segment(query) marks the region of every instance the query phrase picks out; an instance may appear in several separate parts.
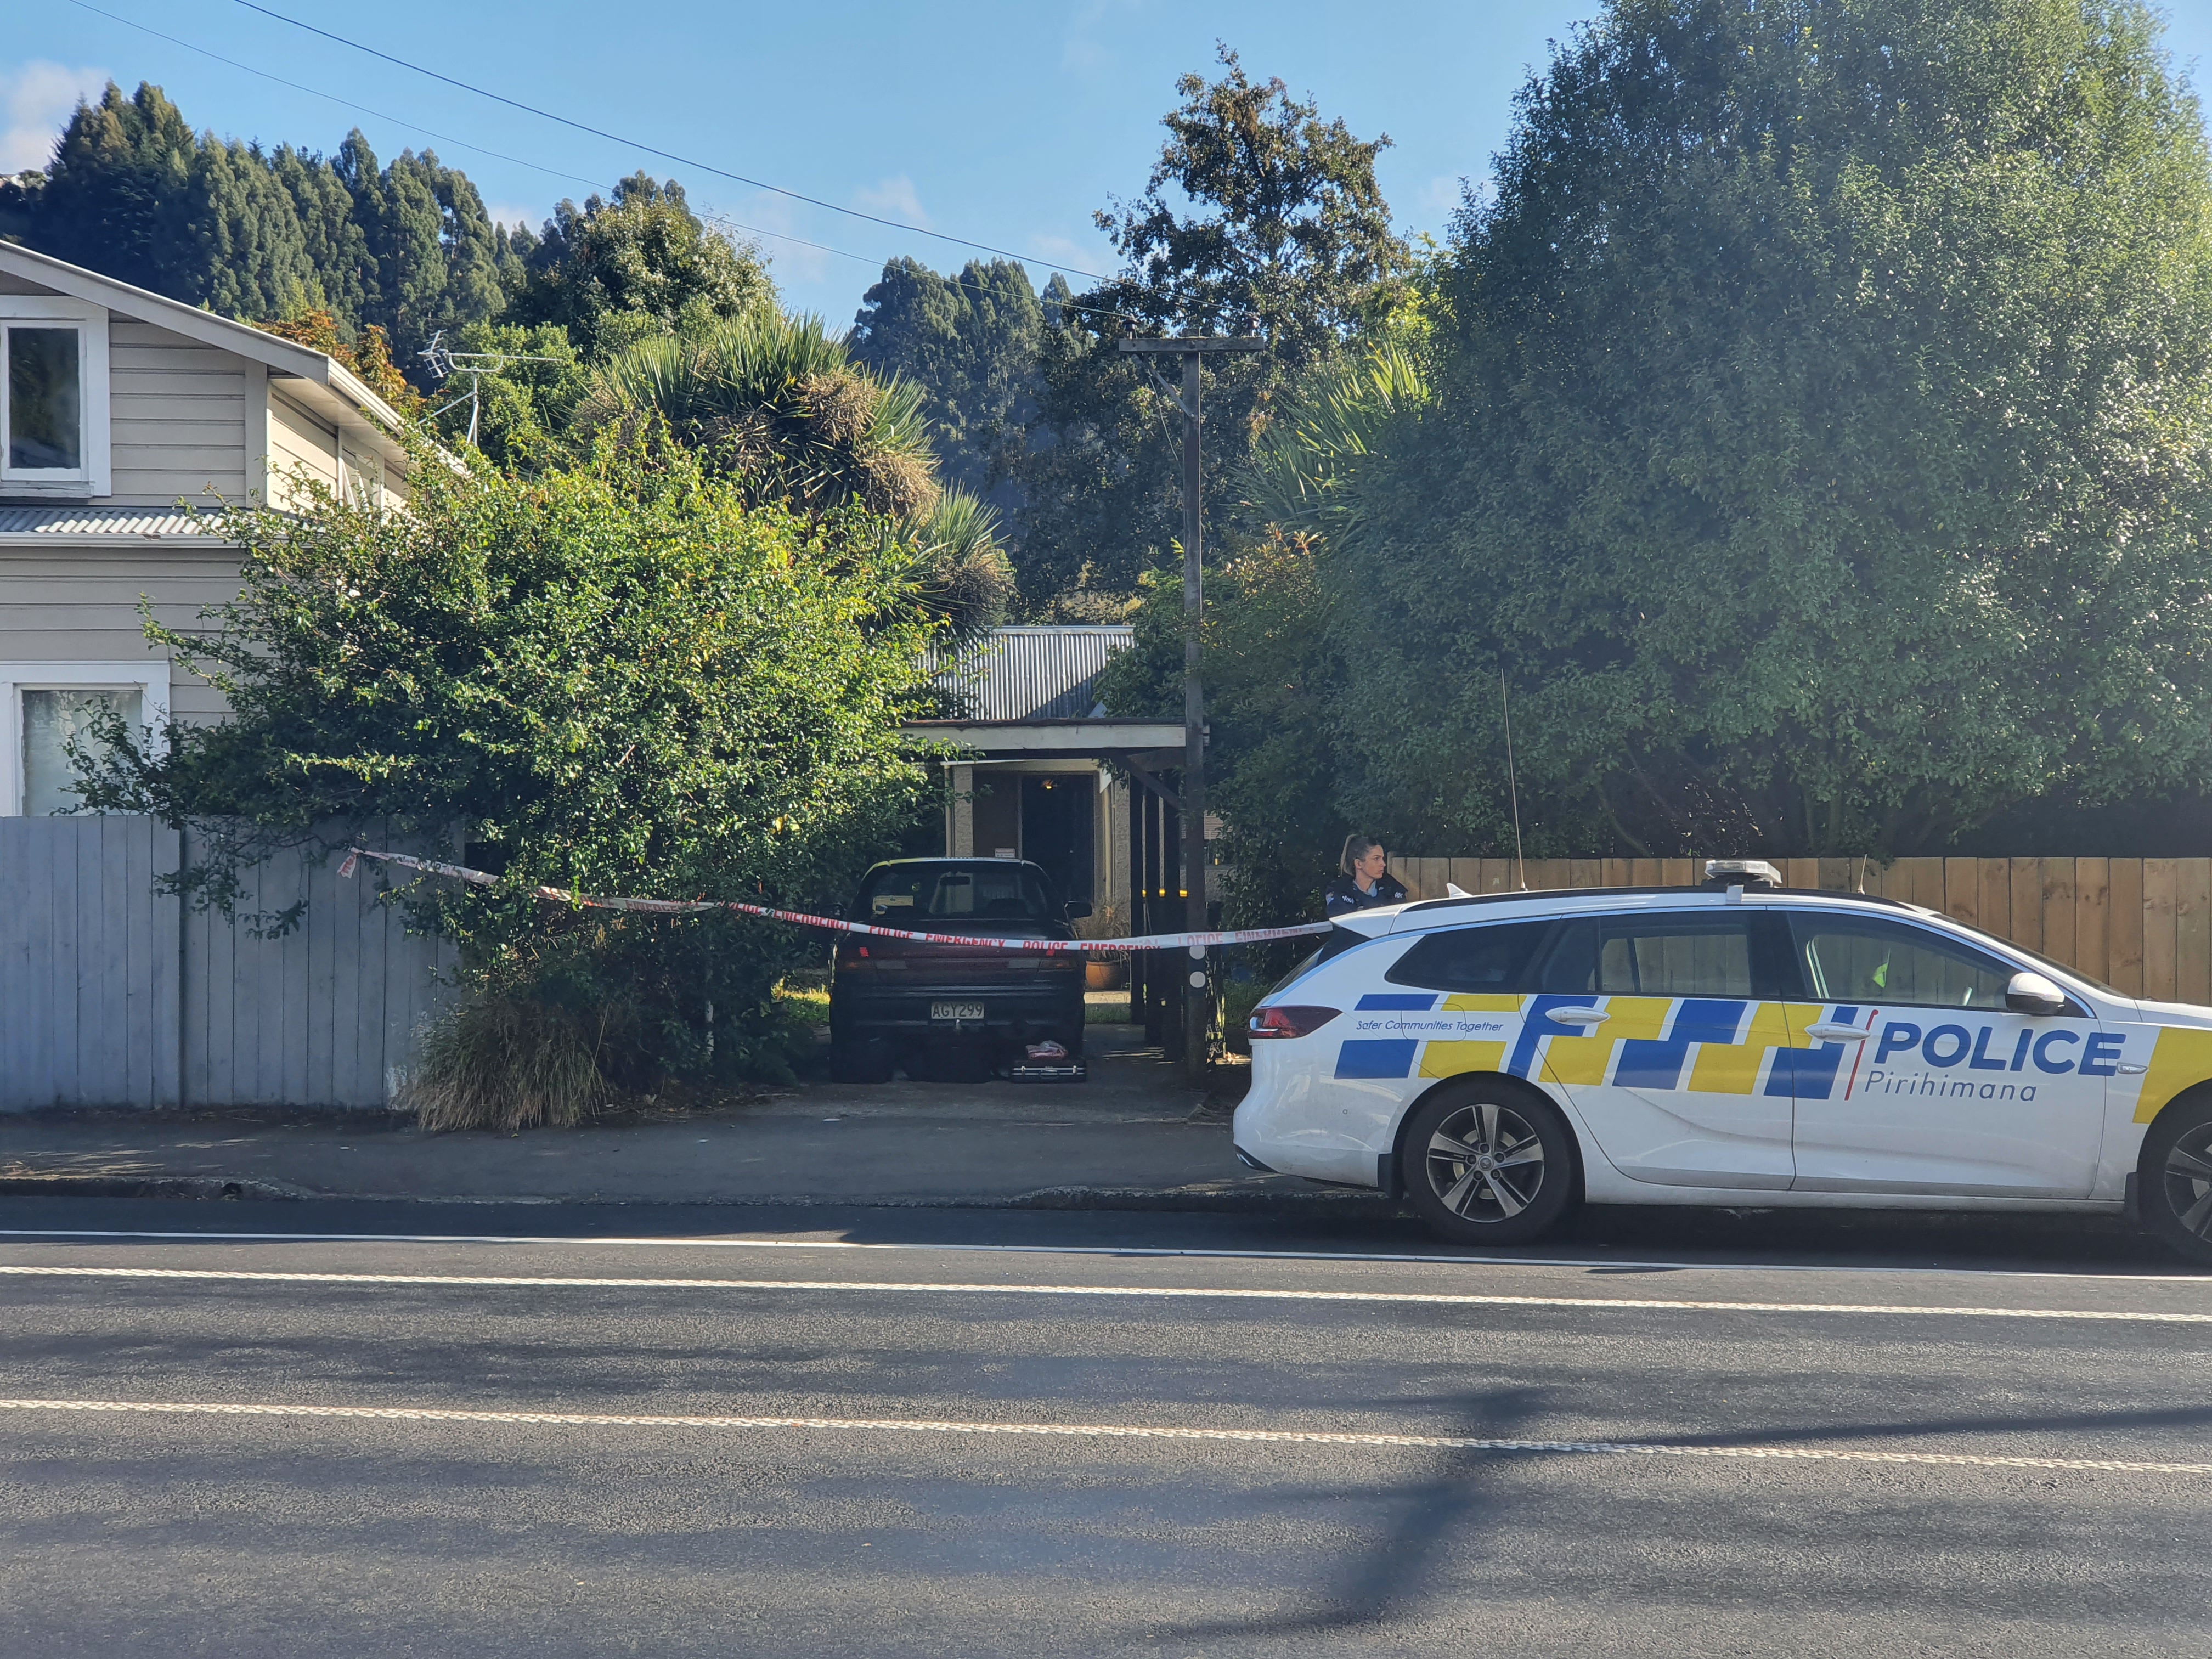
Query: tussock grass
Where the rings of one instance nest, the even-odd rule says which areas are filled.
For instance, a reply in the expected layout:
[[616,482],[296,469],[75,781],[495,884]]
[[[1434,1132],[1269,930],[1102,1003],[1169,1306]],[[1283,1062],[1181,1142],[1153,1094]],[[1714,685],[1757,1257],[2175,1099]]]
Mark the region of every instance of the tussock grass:
[[590,1020],[545,1004],[508,997],[479,996],[466,999],[438,1020],[424,1036],[417,1063],[394,1103],[401,1110],[411,1110],[424,1130],[491,1129],[507,1132],[537,1127],[571,1127],[608,1105],[617,1094],[598,1065],[606,1034],[606,1019]]

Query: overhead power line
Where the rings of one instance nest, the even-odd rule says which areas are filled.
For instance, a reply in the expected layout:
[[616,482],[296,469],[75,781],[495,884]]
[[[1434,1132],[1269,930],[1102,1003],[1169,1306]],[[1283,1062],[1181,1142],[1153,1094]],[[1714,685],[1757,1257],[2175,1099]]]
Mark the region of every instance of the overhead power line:
[[[468,151],[596,190],[616,191],[619,186],[510,155],[428,128],[410,118],[397,116],[225,55],[82,0],[69,0],[78,8],[226,66]],[[750,236],[763,237],[881,269],[890,260],[823,244],[785,232],[752,225],[714,210],[694,210],[702,221]],[[1085,305],[1069,298],[1055,302],[1060,309],[1114,318],[1150,327],[1151,320],[1109,307]],[[1087,276],[1075,268],[1008,255],[1052,270]],[[909,231],[918,228],[883,219],[877,222]]]
[[[597,190],[617,188],[603,180],[574,174],[431,130],[405,118],[395,116],[224,55],[82,0],[70,0],[79,8],[229,67],[466,150]],[[872,265],[885,263],[871,256],[830,246],[784,233],[747,224],[711,211],[698,216],[753,235],[764,236]]]
[[235,0],[242,7],[315,35],[455,88],[580,131],[757,189],[856,219],[1080,276],[1103,283],[1113,280],[1101,274],[843,206],[611,132],[459,79],[298,20],[249,0]]

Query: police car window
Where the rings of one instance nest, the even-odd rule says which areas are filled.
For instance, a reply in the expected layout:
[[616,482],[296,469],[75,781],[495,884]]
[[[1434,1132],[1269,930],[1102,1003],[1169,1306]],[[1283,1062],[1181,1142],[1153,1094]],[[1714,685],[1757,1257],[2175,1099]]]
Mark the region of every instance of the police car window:
[[1538,951],[1553,925],[1548,920],[1443,930],[1425,935],[1401,957],[1385,975],[1389,981],[1431,989],[1466,993],[1515,993],[1535,988],[1530,970]]
[[1748,998],[1755,994],[1750,928],[1747,919],[1666,915],[1572,923],[1550,952],[1540,975],[1540,988],[1547,993]]
[[1810,998],[1825,1003],[1934,1006],[2002,1010],[2015,966],[1966,945],[1908,925],[1884,920],[1817,912],[1790,915],[1789,924]]

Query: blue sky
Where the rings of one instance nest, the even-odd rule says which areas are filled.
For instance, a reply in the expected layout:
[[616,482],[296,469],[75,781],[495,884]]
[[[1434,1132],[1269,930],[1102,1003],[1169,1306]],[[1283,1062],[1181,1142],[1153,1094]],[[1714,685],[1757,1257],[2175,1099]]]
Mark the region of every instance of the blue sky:
[[[1381,180],[1402,230],[1441,235],[1466,179],[1481,180],[1509,126],[1511,93],[1595,3],[1321,4],[1304,0],[1169,4],[1144,0],[927,7],[836,0],[769,6],[661,0],[617,7],[564,0],[501,5],[386,0],[375,6],[270,0],[272,9],[590,125],[823,200],[1018,252],[1041,285],[1053,264],[1104,272],[1113,256],[1088,216],[1109,197],[1142,190],[1178,73],[1210,70],[1216,40],[1235,46],[1255,76],[1278,76],[1364,137],[1389,132]],[[232,136],[330,150],[357,124],[382,156],[427,146],[470,174],[498,217],[538,222],[554,203],[643,167],[682,179],[695,206],[732,221],[864,256],[854,259],[759,235],[788,302],[845,324],[884,258],[909,253],[941,270],[957,268],[969,252],[906,229],[857,222],[566,129],[333,45],[226,0],[97,0],[100,10],[380,112],[372,116],[224,64],[65,0],[17,0],[0,52],[0,172],[40,165],[79,91],[152,79],[198,125]],[[2186,65],[2212,61],[2212,3],[2172,5],[2168,45]]]

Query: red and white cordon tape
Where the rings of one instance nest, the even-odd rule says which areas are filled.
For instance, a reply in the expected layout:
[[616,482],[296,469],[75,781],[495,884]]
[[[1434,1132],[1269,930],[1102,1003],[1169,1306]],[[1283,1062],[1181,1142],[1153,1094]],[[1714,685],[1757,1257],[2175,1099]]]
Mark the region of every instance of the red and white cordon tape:
[[[1334,925],[1326,921],[1278,928],[1193,932],[1107,939],[1050,939],[976,936],[902,929],[808,915],[741,902],[591,896],[541,885],[534,890],[542,898],[562,903],[657,915],[691,915],[726,910],[830,931],[930,943],[1060,953],[1112,952],[1246,944],[1324,934]],[[368,858],[482,886],[495,885],[499,878],[486,872],[412,856],[350,848],[337,873],[351,878],[360,859]]]

